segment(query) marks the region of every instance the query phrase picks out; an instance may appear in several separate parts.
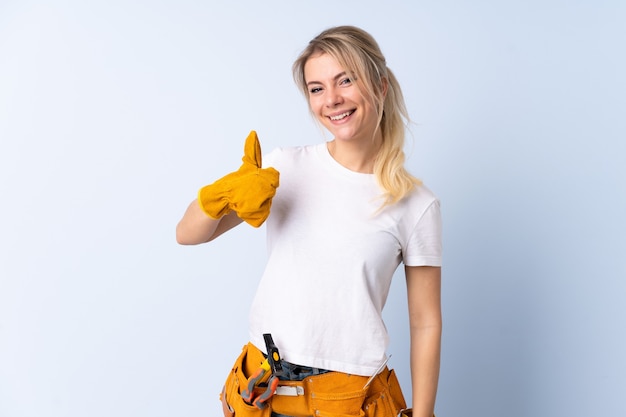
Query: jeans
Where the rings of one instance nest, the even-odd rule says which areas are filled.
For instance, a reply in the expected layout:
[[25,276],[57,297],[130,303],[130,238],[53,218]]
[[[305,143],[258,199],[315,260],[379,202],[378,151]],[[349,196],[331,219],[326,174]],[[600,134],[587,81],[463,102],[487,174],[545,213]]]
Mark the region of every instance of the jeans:
[[[300,381],[310,376],[317,375],[329,372],[328,370],[323,369],[297,365],[284,361],[280,361],[283,371],[283,375],[279,377],[280,380],[293,381]],[[271,417],[292,417],[287,415],[275,413],[271,413]]]

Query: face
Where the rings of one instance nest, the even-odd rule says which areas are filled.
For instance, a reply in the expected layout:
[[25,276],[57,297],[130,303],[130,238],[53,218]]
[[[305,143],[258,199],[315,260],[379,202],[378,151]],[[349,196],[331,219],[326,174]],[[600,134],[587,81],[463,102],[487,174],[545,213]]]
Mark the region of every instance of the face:
[[371,143],[377,124],[378,118],[374,106],[361,92],[360,88],[352,78],[352,74],[348,74],[333,57],[324,53],[315,55],[308,59],[304,67],[304,74],[307,85],[309,104],[313,113],[324,126],[332,133],[337,141],[367,141]]

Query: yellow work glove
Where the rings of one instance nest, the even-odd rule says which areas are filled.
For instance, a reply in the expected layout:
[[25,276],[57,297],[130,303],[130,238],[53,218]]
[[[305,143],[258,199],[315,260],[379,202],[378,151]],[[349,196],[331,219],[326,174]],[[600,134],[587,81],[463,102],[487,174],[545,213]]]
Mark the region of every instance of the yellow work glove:
[[227,175],[213,183],[200,189],[198,195],[198,201],[202,209],[208,216],[218,219],[232,210],[236,212],[238,217],[255,227],[259,227],[269,216],[271,202],[279,185],[279,172],[273,168],[262,169],[262,157],[260,145],[255,131],[251,131],[246,140],[244,150],[243,163],[238,170]]

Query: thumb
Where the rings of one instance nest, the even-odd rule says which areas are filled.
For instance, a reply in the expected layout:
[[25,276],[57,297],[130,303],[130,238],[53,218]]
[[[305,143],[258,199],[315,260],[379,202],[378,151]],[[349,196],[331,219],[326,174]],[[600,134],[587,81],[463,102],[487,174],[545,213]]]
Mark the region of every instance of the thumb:
[[245,143],[244,150],[244,155],[242,159],[244,166],[251,165],[257,168],[262,168],[262,157],[260,145],[256,132],[253,129],[248,136]]

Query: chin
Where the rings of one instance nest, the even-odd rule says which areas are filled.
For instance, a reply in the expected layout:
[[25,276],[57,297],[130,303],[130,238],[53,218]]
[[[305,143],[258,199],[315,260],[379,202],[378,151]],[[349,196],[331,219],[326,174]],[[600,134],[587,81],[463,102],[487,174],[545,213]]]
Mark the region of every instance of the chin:
[[332,132],[330,133],[335,133],[334,138],[341,141],[350,141],[357,140],[358,136],[356,132]]

